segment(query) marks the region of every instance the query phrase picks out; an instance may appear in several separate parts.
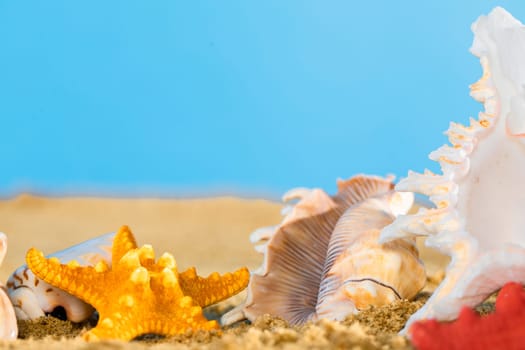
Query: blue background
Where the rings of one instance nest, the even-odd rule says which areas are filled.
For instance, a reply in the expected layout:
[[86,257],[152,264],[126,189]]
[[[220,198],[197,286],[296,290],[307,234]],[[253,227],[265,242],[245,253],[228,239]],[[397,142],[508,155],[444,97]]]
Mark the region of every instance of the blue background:
[[525,21],[525,1],[412,1],[10,1],[0,0],[0,196],[10,196],[23,191],[56,195],[77,194],[147,196],[180,196],[228,194],[274,197],[295,186],[321,187],[334,192],[336,178],[361,173],[406,176],[408,170],[440,169],[427,158],[429,152],[447,141],[443,134],[450,121],[466,122],[469,116],[476,116],[481,106],[469,97],[468,85],[480,78],[479,60],[467,52],[472,42],[471,22],[497,5],[503,6],[517,18]]

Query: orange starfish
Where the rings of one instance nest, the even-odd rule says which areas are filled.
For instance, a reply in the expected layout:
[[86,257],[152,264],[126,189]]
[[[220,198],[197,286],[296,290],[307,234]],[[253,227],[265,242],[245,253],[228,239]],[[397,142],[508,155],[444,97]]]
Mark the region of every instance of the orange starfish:
[[99,312],[99,321],[96,327],[83,335],[85,340],[104,339],[115,339],[130,340],[142,334],[159,334],[168,336],[183,333],[190,329],[210,330],[220,328],[216,320],[208,321],[203,315],[202,308],[237,294],[247,286],[250,272],[245,268],[221,276],[216,272],[205,278],[198,276],[193,267],[179,274],[174,257],[166,252],[155,262],[154,252],[150,244],[138,248],[132,233],[127,226],[123,226],[115,236],[112,248],[112,267],[103,260],[94,266],[80,266],[74,261],[62,265],[57,258],[46,259],[42,252],[32,247],[27,253],[26,258],[27,264],[34,274],[46,282],[64,290],[92,305]]

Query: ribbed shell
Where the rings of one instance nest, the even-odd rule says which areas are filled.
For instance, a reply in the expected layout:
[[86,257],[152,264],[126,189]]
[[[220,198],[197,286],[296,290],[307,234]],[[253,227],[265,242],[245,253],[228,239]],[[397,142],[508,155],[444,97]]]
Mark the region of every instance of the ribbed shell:
[[[375,265],[384,263],[385,252],[377,244],[378,234],[383,227],[394,219],[391,203],[397,208],[402,204],[404,213],[411,206],[412,195],[404,195],[407,200],[395,201],[399,196],[393,190],[391,179],[367,176],[357,176],[346,181],[338,181],[338,194],[330,198],[323,190],[296,189],[284,195],[285,200],[299,199],[298,203],[285,209],[286,216],[280,226],[260,229],[252,234],[252,242],[261,244],[256,248],[265,254],[262,266],[252,275],[245,304],[223,317],[223,323],[230,323],[244,316],[251,320],[265,313],[279,316],[294,324],[299,324],[318,317],[317,309],[321,307],[322,317],[339,319],[357,310],[355,304],[371,304],[385,302],[382,293],[378,293],[380,297],[367,303],[352,300],[348,288],[353,278],[368,279],[360,284],[372,291],[385,288],[381,285],[384,278],[382,271],[388,270],[384,264],[377,270]],[[393,253],[404,266],[419,266],[414,272],[397,270],[393,278],[409,280],[416,291],[410,291],[409,295],[399,295],[404,298],[411,297],[423,286],[425,279],[424,271],[410,239],[404,241],[401,256],[395,247]],[[366,267],[355,270],[353,276],[351,270],[342,266],[352,261],[339,262],[341,258],[352,251],[352,244],[359,244],[366,249],[371,249],[372,260],[369,265],[376,275],[366,273]],[[390,294],[398,295],[395,283],[386,288]],[[336,312],[325,312],[337,303]],[[346,295],[342,298],[334,295],[342,293]],[[356,243],[364,238],[365,244]],[[404,263],[407,258],[414,263]],[[413,284],[412,277],[419,280]],[[380,261],[374,261],[374,254]],[[335,270],[343,271],[343,275]]]
[[[64,291],[52,286],[36,277],[26,264],[13,271],[7,282],[7,290],[12,303],[15,307],[16,314],[19,319],[35,319],[41,317],[59,307],[63,307],[66,313],[67,319],[74,322],[81,322],[89,318],[92,314],[94,310],[90,305]],[[89,265],[93,266],[102,259],[111,265],[111,246],[115,233],[110,233],[86,241],[55,253],[49,255],[49,257],[57,257],[61,262],[65,263],[75,260],[81,265]]]

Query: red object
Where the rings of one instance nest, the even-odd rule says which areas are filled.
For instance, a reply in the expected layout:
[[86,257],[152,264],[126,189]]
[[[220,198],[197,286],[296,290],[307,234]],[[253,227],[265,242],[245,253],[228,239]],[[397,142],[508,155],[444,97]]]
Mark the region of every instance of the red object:
[[464,307],[461,311],[457,320],[450,322],[439,322],[435,320],[424,320],[414,323],[410,328],[411,342],[417,350],[446,349],[503,349],[508,350],[525,349],[525,292],[521,284],[514,282],[508,282],[501,290],[496,300],[495,311],[490,315],[480,316],[470,308]]

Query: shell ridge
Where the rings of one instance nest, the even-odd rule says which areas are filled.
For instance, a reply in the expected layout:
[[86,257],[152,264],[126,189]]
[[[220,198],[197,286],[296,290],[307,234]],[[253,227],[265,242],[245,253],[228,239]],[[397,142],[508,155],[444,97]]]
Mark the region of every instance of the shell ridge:
[[354,283],[357,282],[370,281],[383,287],[389,289],[395,294],[398,299],[403,299],[397,290],[392,286],[370,277],[363,277],[365,278],[353,279],[349,279],[345,280],[344,284]]
[[[344,273],[341,271],[352,271],[357,272],[360,268],[350,265],[355,259],[350,256],[354,253],[352,249],[354,242],[360,240],[364,240],[363,236],[372,234],[373,238],[386,225],[392,223],[395,217],[390,209],[389,199],[396,194],[392,191],[380,197],[375,197],[369,198],[349,208],[341,217],[335,227],[328,248],[327,259],[323,271],[323,278],[320,286],[317,307],[318,312],[326,308],[325,303],[333,298],[339,288],[342,288],[351,281],[356,279],[352,277],[348,278],[343,277],[349,272]],[[392,286],[388,286],[398,297],[399,293]],[[357,280],[364,280],[361,277]],[[340,265],[344,263],[344,268]],[[384,283],[378,283],[386,286]]]
[[[223,316],[222,321],[227,322],[238,320],[243,316],[253,321],[257,316],[268,313],[280,316],[292,324],[301,323],[319,318],[318,307],[323,295],[334,286],[341,286],[341,282],[337,275],[324,273],[336,260],[345,253],[344,243],[350,244],[348,238],[334,236],[334,230],[347,210],[353,206],[369,199],[381,219],[391,222],[393,218],[392,211],[399,213],[408,210],[413,200],[413,195],[401,194],[394,199],[384,197],[393,193],[392,177],[383,178],[375,176],[358,175],[346,180],[338,180],[338,193],[331,197],[321,190],[295,189],[285,195],[284,200],[300,199],[295,205],[286,209],[283,221],[275,228],[256,230],[251,236],[251,241],[261,244],[255,249],[264,253],[263,263],[252,275],[244,305]],[[330,317],[338,319],[355,311],[354,303],[346,294],[348,290],[339,288],[338,297],[334,299],[330,312],[334,312]],[[414,260],[413,264],[420,264],[418,258],[402,252],[400,248],[391,258],[395,262],[394,266],[399,265],[399,259],[409,259]],[[374,219],[361,218],[354,223],[359,227],[365,227],[359,223],[369,221],[374,228],[379,223]],[[378,232],[377,228],[367,240],[377,245]],[[393,259],[396,254],[405,254],[402,258]],[[331,241],[335,248],[328,249]],[[361,259],[369,259],[363,255]]]
[[342,180],[338,181],[338,193],[335,195],[334,200],[339,203],[339,207],[342,213],[351,206],[373,196],[382,194],[393,189],[392,178],[383,178],[375,176],[356,175],[347,180]]

